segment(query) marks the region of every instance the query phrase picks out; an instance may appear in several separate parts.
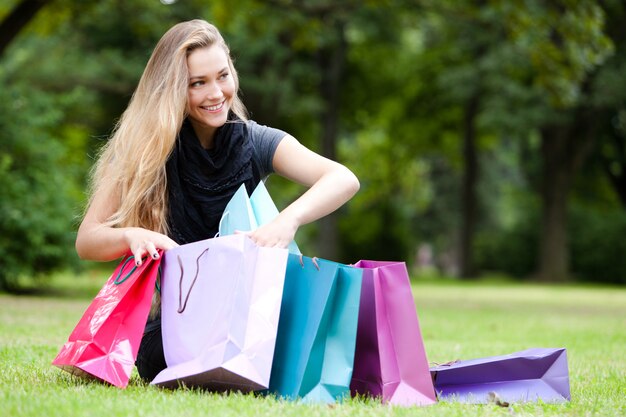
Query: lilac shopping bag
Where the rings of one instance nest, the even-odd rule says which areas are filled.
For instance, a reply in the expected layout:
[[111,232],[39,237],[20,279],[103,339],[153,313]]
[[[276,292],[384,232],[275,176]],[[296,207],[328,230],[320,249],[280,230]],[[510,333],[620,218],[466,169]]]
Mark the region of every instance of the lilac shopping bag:
[[353,395],[366,395],[380,398],[386,403],[401,405],[427,405],[435,403],[436,399],[430,374],[407,270],[404,262],[386,262],[361,260],[354,265],[363,269],[363,275],[353,375],[350,388]]
[[430,368],[437,394],[440,400],[455,401],[470,403],[488,403],[490,393],[496,394],[501,400],[509,402],[525,402],[541,400],[548,403],[564,402],[570,400],[569,380],[566,348],[534,348],[506,355],[453,362]]
[[187,386],[198,386],[217,391],[237,391],[246,392],[268,388],[275,347],[288,253],[286,249],[258,247],[248,236],[239,234],[210,239],[181,246],[167,251],[162,260],[162,337],[167,368],[157,375],[152,384],[166,387]]

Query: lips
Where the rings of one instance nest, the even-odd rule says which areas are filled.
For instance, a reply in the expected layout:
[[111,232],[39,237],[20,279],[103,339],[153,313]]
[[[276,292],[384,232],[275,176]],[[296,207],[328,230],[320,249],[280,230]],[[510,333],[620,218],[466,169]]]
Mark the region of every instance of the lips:
[[209,106],[200,106],[200,108],[206,111],[211,112],[219,112],[223,107],[226,101],[227,100],[225,100],[220,103],[215,105]]

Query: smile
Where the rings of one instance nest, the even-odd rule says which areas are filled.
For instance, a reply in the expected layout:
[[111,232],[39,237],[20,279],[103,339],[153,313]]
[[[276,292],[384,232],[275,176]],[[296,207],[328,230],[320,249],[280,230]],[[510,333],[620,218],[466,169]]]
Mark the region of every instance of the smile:
[[220,111],[223,107],[226,101],[227,100],[225,100],[220,103],[216,105],[210,106],[200,106],[201,109],[211,112],[216,112]]

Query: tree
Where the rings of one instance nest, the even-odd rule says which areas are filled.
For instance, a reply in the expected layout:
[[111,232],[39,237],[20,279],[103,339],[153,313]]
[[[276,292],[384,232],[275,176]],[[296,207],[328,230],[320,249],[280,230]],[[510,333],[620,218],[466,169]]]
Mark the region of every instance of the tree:
[[38,278],[43,278],[52,271],[74,265],[77,258],[73,249],[76,221],[84,202],[85,177],[93,154],[106,134],[125,106],[152,47],[162,32],[177,17],[166,12],[166,6],[146,0],[136,0],[134,6],[142,6],[139,13],[124,13],[124,7],[133,7],[125,2],[105,2],[93,1],[77,2],[57,0],[42,9],[18,38],[14,33],[12,44],[0,58],[0,83],[4,86],[0,91],[0,234],[0,289],[18,291],[25,285],[39,284]]
[[568,197],[573,180],[594,147],[596,118],[584,104],[588,97],[591,77],[594,71],[612,53],[612,43],[603,32],[604,22],[604,11],[594,2],[569,2],[565,0],[551,3],[533,2],[532,7],[520,9],[502,7],[509,21],[509,32],[513,40],[521,46],[521,52],[528,57],[531,65],[531,80],[544,94],[546,106],[545,117],[539,127],[541,138],[540,150],[543,167],[541,180],[542,214],[541,234],[537,277],[542,280],[561,281],[569,278],[567,219]]
[[50,0],[21,0],[4,19],[0,23],[0,58],[8,46],[20,32]]
[[[358,2],[303,1],[297,2],[277,0],[266,2],[248,1],[244,8],[250,12],[238,15],[222,14],[226,7],[220,3],[214,3],[212,12],[236,55],[241,50],[241,56],[237,58],[237,65],[242,76],[242,86],[246,103],[254,116],[258,116],[262,121],[285,129],[328,158],[335,159],[339,157],[337,150],[342,131],[341,118],[344,110],[341,99],[345,76],[344,67],[350,46],[345,34],[346,28],[357,14],[370,11]],[[336,212],[318,221],[316,254],[331,259],[339,259],[339,238]]]

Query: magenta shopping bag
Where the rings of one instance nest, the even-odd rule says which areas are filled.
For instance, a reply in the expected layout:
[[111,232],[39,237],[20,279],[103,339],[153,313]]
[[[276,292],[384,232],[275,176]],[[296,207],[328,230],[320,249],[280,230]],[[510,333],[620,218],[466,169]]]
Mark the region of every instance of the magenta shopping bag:
[[137,267],[133,256],[126,256],[117,267],[114,272],[89,306],[52,363],[62,369],[76,375],[99,379],[121,388],[126,388],[133,369],[150,308],[160,261],[147,258],[140,267]]
[[540,400],[547,403],[558,403],[570,400],[570,392],[566,348],[534,348],[506,355],[451,362],[431,368],[431,372],[439,399],[446,401],[456,401],[468,403],[488,403],[490,393],[496,394],[501,400],[509,402],[527,402]]
[[275,347],[288,253],[287,249],[259,247],[246,235],[238,234],[187,244],[167,251],[163,256],[161,293],[162,301],[162,337],[167,368],[157,375],[151,383],[162,387],[198,386],[218,391],[238,391],[247,392],[268,388]]
[[381,398],[384,403],[403,405],[428,405],[437,402],[430,374],[407,270],[404,262],[386,262],[361,260],[354,265],[363,269],[363,276],[356,345],[354,369],[350,388],[353,395],[366,395]]

